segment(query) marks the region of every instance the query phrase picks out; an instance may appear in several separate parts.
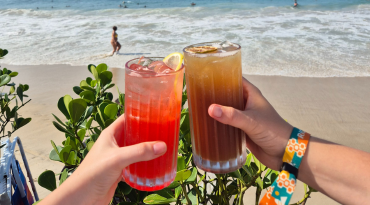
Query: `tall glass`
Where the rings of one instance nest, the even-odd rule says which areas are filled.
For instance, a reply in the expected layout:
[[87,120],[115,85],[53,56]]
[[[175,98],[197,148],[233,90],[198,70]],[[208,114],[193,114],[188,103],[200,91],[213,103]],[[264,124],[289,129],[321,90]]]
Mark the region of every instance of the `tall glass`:
[[[193,158],[196,165],[203,170],[215,173],[226,173],[234,171],[238,169],[244,165],[246,158],[246,141],[244,132],[234,127],[220,123],[209,116],[208,109],[211,104],[218,104],[233,107],[240,110],[244,109],[244,104],[242,86],[241,51],[240,45],[235,44],[231,44],[227,47],[220,46],[221,42],[209,42],[189,46],[184,49],[184,59],[187,93],[188,91],[189,110],[191,125],[191,134],[192,140]],[[196,53],[189,51],[189,48],[199,47],[200,46],[218,46],[219,48],[215,51],[207,53]]]
[[[137,63],[139,59],[134,59],[126,63],[125,76],[125,136],[123,136],[123,146],[128,146],[143,142],[152,141],[164,141],[167,145],[167,152],[162,156],[153,160],[135,163],[130,165],[123,170],[123,177],[126,183],[137,190],[152,191],[159,190],[169,185],[175,178],[177,166],[177,157],[182,95],[183,77],[183,67],[179,70],[171,73],[161,74],[153,72],[137,71],[130,69],[130,64]],[[154,60],[163,60],[163,58],[150,58]]]

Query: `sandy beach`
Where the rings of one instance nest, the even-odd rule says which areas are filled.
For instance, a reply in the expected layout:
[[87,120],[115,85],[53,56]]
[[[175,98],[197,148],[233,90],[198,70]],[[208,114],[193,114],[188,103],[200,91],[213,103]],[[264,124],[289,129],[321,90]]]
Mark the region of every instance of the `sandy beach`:
[[[338,77],[322,78],[267,76],[249,76],[244,76],[258,87],[283,118],[293,125],[302,129],[317,137],[365,151],[370,152],[370,102],[370,77]],[[79,85],[80,81],[91,75],[85,66],[51,65],[25,66],[1,65],[19,73],[18,77],[14,78],[15,83],[29,84],[30,89],[26,92],[33,101],[19,111],[22,116],[32,118],[31,123],[13,134],[20,137],[23,143],[35,182],[40,174],[47,169],[59,173],[62,168],[62,163],[49,160],[49,153],[52,148],[49,140],[53,140],[58,146],[65,139],[64,135],[52,125],[53,118],[51,112],[62,118],[62,114],[56,106],[59,98],[67,94],[77,98],[72,89],[74,85]],[[313,193],[307,204],[324,204],[329,205],[339,204],[319,193]],[[124,92],[124,70],[112,68],[114,81],[120,90]],[[291,202],[295,202],[303,198],[303,186],[299,184]],[[254,204],[254,189],[249,189],[245,197],[246,204]],[[37,190],[41,199],[46,197],[50,192],[37,185]],[[116,89],[112,87],[111,92],[117,97]],[[21,159],[18,153],[17,158]]]

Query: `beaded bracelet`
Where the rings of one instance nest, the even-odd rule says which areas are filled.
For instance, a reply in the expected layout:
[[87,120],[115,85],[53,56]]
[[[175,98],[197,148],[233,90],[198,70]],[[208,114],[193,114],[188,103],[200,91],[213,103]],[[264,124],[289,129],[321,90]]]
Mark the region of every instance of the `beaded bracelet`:
[[297,128],[293,128],[291,135],[284,153],[282,166],[280,170],[281,171],[278,177],[274,182],[267,190],[267,192],[261,200],[259,205],[288,205],[294,190],[296,185],[296,181],[298,174],[298,169],[300,165],[308,144],[311,135]]

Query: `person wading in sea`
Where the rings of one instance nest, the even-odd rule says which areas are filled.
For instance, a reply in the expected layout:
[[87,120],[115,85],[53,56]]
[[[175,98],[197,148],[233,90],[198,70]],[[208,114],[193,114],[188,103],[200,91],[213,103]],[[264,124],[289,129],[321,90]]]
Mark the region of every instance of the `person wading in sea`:
[[118,34],[116,33],[117,27],[115,26],[113,26],[112,36],[111,43],[113,47],[113,50],[112,55],[114,55],[115,51],[117,55],[118,54],[120,49],[121,49],[121,45],[118,41]]

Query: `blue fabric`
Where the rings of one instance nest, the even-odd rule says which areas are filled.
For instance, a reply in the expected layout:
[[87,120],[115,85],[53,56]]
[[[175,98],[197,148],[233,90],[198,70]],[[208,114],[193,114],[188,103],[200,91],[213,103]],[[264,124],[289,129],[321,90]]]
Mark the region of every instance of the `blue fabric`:
[[[28,201],[27,196],[28,195],[27,190],[28,189],[25,176],[24,175],[18,162],[19,161],[16,161],[18,172],[19,175],[23,185],[23,187],[26,189],[24,190],[26,195],[22,199],[20,192],[18,188],[18,185],[15,185],[14,190],[15,190],[11,200],[12,201],[12,205],[29,205],[33,203],[33,199],[32,196],[30,196],[28,197],[32,200],[30,202]],[[13,173],[13,175],[16,174],[18,173]],[[12,176],[13,178],[15,177],[13,176]]]

